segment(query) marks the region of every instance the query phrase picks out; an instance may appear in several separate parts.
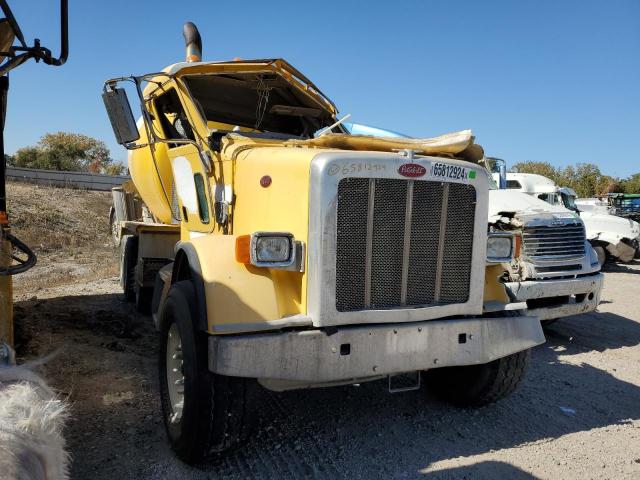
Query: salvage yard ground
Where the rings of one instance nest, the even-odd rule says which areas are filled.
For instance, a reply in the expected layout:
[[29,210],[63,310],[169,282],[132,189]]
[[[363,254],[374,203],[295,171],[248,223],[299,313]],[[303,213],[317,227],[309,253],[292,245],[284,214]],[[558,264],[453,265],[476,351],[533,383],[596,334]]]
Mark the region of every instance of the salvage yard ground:
[[29,187],[13,184],[9,190],[10,201],[19,194],[33,202],[50,203],[49,222],[71,235],[76,228],[83,233],[75,240],[65,239],[59,231],[51,237],[61,245],[57,253],[36,238],[32,223],[22,221],[23,212],[13,212],[17,235],[28,236],[40,255],[39,266],[16,279],[16,319],[18,355],[21,362],[61,349],[59,355],[46,366],[44,373],[52,385],[72,403],[72,418],[65,432],[72,457],[72,478],[110,479],[363,478],[487,478],[567,478],[571,479],[640,478],[640,263],[625,266],[615,265],[608,267],[600,311],[563,320],[547,329],[547,343],[534,349],[528,375],[516,393],[497,404],[475,410],[458,409],[434,399],[426,389],[390,396],[385,382],[277,394],[264,392],[259,429],[246,447],[225,461],[195,468],[177,462],[167,445],[160,416],[156,364],[156,337],[149,317],[139,316],[123,299],[117,279],[116,250],[109,246],[108,225],[109,194]]

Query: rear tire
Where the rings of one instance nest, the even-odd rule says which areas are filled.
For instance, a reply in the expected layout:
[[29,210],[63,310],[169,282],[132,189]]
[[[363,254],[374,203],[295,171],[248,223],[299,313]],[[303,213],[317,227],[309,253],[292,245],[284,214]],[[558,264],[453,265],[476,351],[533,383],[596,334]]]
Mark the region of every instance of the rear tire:
[[462,406],[480,406],[495,402],[505,397],[514,391],[523,378],[530,356],[530,349],[501,358],[486,364],[468,366],[439,368],[427,371],[425,382],[428,388],[437,396],[455,405]]
[[[212,457],[221,457],[239,447],[248,437],[254,421],[254,399],[258,383],[253,379],[223,376],[210,372],[208,368],[208,335],[195,327],[197,322],[195,289],[191,281],[180,281],[171,286],[160,321],[159,375],[161,399],[164,421],[171,446],[179,458],[189,464],[198,463]],[[176,334],[179,334],[179,347],[176,347]],[[173,387],[181,384],[183,393]]]
[[121,259],[121,284],[124,292],[125,300],[128,302],[132,302],[136,301],[135,275],[135,271],[138,255],[138,236],[127,236],[123,236],[121,248],[123,249]]

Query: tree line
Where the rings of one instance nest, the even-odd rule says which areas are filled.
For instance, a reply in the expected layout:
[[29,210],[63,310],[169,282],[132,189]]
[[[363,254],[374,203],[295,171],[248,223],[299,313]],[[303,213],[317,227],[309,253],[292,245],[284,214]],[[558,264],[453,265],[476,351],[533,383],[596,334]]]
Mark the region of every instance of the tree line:
[[66,171],[75,171],[119,175],[123,173],[125,169],[124,165],[111,159],[109,150],[103,141],[81,134],[65,132],[48,133],[41,137],[36,145],[24,147],[16,151],[14,155],[4,155],[7,165],[19,167]]
[[528,161],[514,164],[511,168],[511,172],[540,174],[551,179],[560,187],[569,187],[576,191],[577,197],[594,197],[616,192],[625,193],[640,193],[640,173],[636,173],[624,179],[613,177],[602,173],[597,165],[590,163],[580,163],[574,166],[556,167],[547,162],[540,162]]

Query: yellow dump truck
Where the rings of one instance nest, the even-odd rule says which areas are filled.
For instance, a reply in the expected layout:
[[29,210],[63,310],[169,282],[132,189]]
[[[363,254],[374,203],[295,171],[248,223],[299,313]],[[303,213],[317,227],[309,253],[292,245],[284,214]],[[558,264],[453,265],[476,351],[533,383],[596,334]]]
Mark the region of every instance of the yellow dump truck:
[[[508,261],[516,247],[510,234],[487,235],[489,173],[476,162],[483,154],[468,130],[432,139],[397,140],[350,135],[341,124],[336,107],[310,80],[283,59],[202,62],[200,38],[193,24],[186,24],[187,60],[148,75],[110,79],[105,83],[103,98],[118,142],[130,150],[129,167],[135,190],[150,212],[147,221],[121,221],[122,279],[126,295],[152,314],[160,333],[159,371],[164,417],[170,442],[180,458],[190,463],[228,452],[245,438],[257,408],[253,401],[258,385],[275,391],[346,384],[388,378],[390,391],[420,386],[421,376],[433,391],[456,404],[481,405],[508,395],[521,380],[531,348],[545,341],[537,318],[497,312],[483,315],[483,302],[508,298],[495,274],[484,275],[487,263]],[[122,82],[136,90],[142,117],[136,122]],[[487,259],[487,242],[494,257]]]

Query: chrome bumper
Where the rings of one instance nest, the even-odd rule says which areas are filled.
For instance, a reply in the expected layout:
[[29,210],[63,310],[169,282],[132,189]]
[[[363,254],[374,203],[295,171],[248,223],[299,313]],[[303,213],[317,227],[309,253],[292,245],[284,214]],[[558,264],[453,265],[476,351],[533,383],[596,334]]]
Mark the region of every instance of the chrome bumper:
[[322,383],[342,381],[443,367],[482,364],[538,345],[546,341],[537,317],[515,316],[511,317],[490,317],[426,321],[404,324],[360,326],[344,327],[326,331],[317,329],[276,333],[244,335],[218,335],[209,337],[209,369],[213,372],[230,376]]
[[557,297],[568,297],[564,303],[546,307],[529,308],[525,311],[525,315],[536,316],[541,320],[547,320],[594,311],[599,303],[604,280],[604,276],[601,272],[597,274],[570,279],[550,279],[537,281],[531,280],[520,282],[508,282],[504,284],[510,299],[514,302],[525,302],[529,300],[543,299]]

